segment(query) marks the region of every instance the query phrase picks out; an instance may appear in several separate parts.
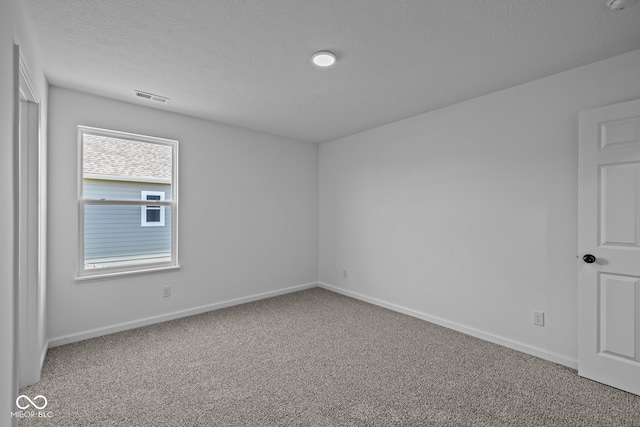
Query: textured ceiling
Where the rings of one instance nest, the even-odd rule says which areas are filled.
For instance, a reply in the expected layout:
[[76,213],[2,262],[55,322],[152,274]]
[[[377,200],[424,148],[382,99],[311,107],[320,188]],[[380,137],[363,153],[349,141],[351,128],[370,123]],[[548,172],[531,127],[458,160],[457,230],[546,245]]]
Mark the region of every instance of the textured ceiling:
[[[39,43],[47,76],[52,84],[302,140],[320,142],[333,139],[640,48],[640,5],[618,12],[607,9],[603,0],[150,0],[25,0]],[[318,69],[311,64],[310,56],[319,49],[335,51],[339,60],[332,69]],[[170,97],[167,106],[134,98],[134,89]]]

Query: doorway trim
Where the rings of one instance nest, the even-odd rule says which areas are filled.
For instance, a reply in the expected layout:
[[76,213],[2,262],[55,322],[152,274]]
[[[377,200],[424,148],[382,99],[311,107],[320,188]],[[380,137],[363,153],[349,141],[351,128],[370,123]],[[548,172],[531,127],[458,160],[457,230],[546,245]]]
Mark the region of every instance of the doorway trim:
[[17,329],[16,334],[18,386],[23,387],[39,381],[47,347],[44,322],[45,306],[46,250],[46,195],[46,155],[42,139],[41,124],[41,98],[20,46],[15,45],[15,59],[17,66],[16,92],[17,102],[16,118],[17,126],[15,153],[14,157],[16,174],[15,189],[16,214],[15,218],[16,228],[15,244],[16,248],[16,311]]

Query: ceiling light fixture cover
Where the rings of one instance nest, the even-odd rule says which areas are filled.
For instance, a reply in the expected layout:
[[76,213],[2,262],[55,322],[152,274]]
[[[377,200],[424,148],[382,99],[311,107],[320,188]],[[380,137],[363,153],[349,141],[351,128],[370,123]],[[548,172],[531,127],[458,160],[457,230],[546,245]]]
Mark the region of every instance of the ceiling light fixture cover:
[[312,61],[316,66],[321,67],[329,67],[333,65],[336,61],[336,57],[334,53],[327,51],[320,51],[312,54]]
[[637,0],[607,0],[607,5],[610,9],[615,10],[621,10],[625,9],[634,5],[639,1]]

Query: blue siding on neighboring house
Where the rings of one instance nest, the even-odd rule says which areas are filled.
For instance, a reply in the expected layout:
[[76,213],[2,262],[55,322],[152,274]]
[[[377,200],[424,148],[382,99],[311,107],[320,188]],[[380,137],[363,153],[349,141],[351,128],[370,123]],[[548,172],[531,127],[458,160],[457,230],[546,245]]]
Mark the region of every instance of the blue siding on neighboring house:
[[[141,226],[141,219],[143,214],[141,206],[120,206],[86,205],[85,210],[85,259],[87,263],[116,260],[128,257],[151,257],[161,255],[168,256],[171,251],[171,207],[162,207],[165,211],[165,226]],[[92,199],[141,199],[141,191],[164,191],[166,201],[171,199],[170,184],[90,179],[85,179],[83,183],[84,197]]]

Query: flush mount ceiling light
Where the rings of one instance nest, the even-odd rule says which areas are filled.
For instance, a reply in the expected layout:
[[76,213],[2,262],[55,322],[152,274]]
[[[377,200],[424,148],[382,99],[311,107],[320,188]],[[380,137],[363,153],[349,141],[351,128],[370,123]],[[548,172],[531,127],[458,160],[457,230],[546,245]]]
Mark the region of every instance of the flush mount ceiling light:
[[634,5],[639,1],[637,0],[607,0],[607,5],[610,9],[615,10],[621,10],[625,9]]
[[312,54],[312,61],[316,66],[324,68],[332,66],[336,62],[336,57],[334,53],[327,51],[320,51]]

